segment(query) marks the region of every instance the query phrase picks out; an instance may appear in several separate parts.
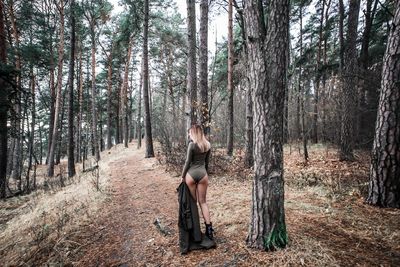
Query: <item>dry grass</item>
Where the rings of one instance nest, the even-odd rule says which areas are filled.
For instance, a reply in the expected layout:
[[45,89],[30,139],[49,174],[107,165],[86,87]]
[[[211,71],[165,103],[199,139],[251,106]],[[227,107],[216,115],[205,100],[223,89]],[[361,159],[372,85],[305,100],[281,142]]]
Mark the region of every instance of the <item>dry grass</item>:
[[[77,175],[71,180],[66,180],[66,187],[61,187],[57,184],[60,169],[66,171],[62,162],[55,172],[58,176],[50,179],[45,177],[46,166],[39,166],[38,171],[38,179],[39,189],[31,194],[12,198],[4,202],[0,202],[0,257],[5,266],[49,264],[66,264],[70,254],[76,253],[86,244],[73,238],[83,231],[95,221],[101,203],[105,201],[109,175],[108,163],[114,156],[121,157],[122,146],[117,146],[109,152],[102,153],[102,159],[99,163],[99,185],[100,191],[96,190],[97,177],[95,172],[81,173],[81,164],[77,165]],[[67,177],[65,172],[60,174]],[[42,185],[47,182],[47,186]]]

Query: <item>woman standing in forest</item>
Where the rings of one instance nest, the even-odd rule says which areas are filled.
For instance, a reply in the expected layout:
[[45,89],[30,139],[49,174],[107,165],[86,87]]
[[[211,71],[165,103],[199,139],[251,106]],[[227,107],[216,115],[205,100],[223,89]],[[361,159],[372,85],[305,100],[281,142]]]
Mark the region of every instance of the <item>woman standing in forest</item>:
[[208,207],[206,200],[206,196],[208,184],[208,166],[211,148],[209,141],[205,137],[203,129],[200,125],[193,125],[189,130],[189,136],[192,142],[189,143],[186,160],[182,174],[182,181],[185,181],[193,198],[198,199],[206,227],[206,236],[213,240],[213,230]]

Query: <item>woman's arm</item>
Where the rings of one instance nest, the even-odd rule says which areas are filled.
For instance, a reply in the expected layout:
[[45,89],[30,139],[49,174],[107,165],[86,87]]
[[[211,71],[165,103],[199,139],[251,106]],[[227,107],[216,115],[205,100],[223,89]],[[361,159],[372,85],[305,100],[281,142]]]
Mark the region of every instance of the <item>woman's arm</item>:
[[190,166],[191,160],[192,162],[193,149],[192,144],[194,143],[189,143],[187,152],[187,156],[184,167],[183,166],[182,176],[180,176],[184,179],[186,176],[188,170]]
[[208,174],[209,172],[209,163],[211,151],[211,147],[207,152],[205,160],[205,167]]

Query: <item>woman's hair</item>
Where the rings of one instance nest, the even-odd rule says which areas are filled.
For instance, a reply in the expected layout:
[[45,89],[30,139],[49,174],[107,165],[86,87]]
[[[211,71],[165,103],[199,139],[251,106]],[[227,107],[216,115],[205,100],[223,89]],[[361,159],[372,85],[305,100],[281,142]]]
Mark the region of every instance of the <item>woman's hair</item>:
[[202,152],[205,152],[209,150],[211,146],[209,142],[206,138],[204,134],[203,129],[201,125],[195,124],[194,126],[193,124],[189,130],[194,143],[196,143]]

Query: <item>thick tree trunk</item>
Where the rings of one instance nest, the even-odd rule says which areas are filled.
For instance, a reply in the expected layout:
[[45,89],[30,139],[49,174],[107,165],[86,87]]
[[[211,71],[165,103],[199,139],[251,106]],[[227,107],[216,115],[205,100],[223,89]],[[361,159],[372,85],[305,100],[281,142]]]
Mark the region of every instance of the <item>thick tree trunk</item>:
[[74,12],[75,6],[75,0],[71,0],[70,4],[71,14],[70,22],[71,30],[70,43],[71,41],[70,50],[69,75],[68,80],[69,101],[68,110],[68,176],[72,178],[75,174],[74,145],[74,83],[75,61],[75,16]]
[[54,121],[52,138],[49,156],[47,175],[50,177],[54,177],[54,163],[55,151],[57,143],[58,138],[58,131],[59,117],[61,101],[62,87],[63,66],[64,48],[64,0],[60,0],[58,4],[59,15],[60,27],[59,39],[58,56],[58,63],[57,86],[56,99],[55,110],[55,114]]
[[349,161],[354,160],[353,150],[354,148],[354,132],[355,114],[354,103],[356,103],[357,71],[357,47],[356,49],[357,35],[358,17],[360,6],[360,0],[350,0],[347,36],[346,44],[344,54],[344,67],[342,75],[342,107],[341,130],[340,155],[340,160],[344,160]]
[[200,4],[200,40],[199,59],[200,63],[199,68],[199,89],[201,97],[200,109],[201,115],[201,123],[205,134],[209,136],[210,130],[209,124],[208,95],[208,18],[209,8],[208,4],[209,0],[202,0]]
[[187,71],[188,69],[187,78],[187,89],[188,97],[189,101],[187,111],[186,111],[189,116],[188,119],[188,126],[192,125],[197,123],[197,116],[196,112],[197,106],[197,74],[196,51],[196,19],[195,4],[195,0],[186,0],[187,6],[187,17],[188,39],[188,48]]
[[[9,104],[8,99],[9,90],[5,80],[4,81],[4,76],[0,76],[0,88],[2,88],[2,92],[0,95],[0,198],[4,199],[6,198],[7,174],[7,146],[8,144],[7,121]],[[3,0],[0,0],[0,64],[4,66],[7,64],[7,49],[6,38],[3,13],[4,9],[4,5]]]
[[385,207],[400,208],[400,92],[399,88],[400,74],[400,2],[397,2],[395,14],[392,22],[386,50],[383,62],[382,78],[378,112],[375,133],[370,170],[370,175],[369,190],[367,200],[369,204]]
[[150,112],[149,93],[149,79],[148,56],[148,34],[149,12],[149,0],[144,0],[144,23],[143,46],[143,69],[144,67],[143,76],[143,95],[145,114],[145,133],[146,151],[145,158],[154,157],[153,141],[152,137],[151,116]]
[[278,247],[285,247],[288,241],[285,222],[284,203],[283,158],[283,149],[282,145],[284,101],[286,88],[287,52],[289,40],[289,0],[273,0],[269,2],[268,14],[266,14],[268,29],[265,27],[262,0],[246,1],[245,13],[246,35],[246,43],[248,50],[250,87],[254,89],[254,157],[255,162],[254,166],[255,176],[253,182],[251,222],[247,239],[247,244],[251,247],[269,250],[273,250]]
[[252,90],[250,86],[249,87],[250,82],[246,81],[246,134],[246,143],[245,162],[245,166],[247,167],[251,167],[254,165],[253,146],[254,142],[253,137],[254,132],[253,131],[253,101]]
[[227,154],[232,156],[233,150],[233,100],[234,96],[233,94],[234,90],[233,85],[233,32],[233,24],[232,17],[233,9],[232,0],[229,0],[228,9],[228,75],[227,90],[229,95],[228,108],[228,119],[229,123],[228,123],[227,146]]

